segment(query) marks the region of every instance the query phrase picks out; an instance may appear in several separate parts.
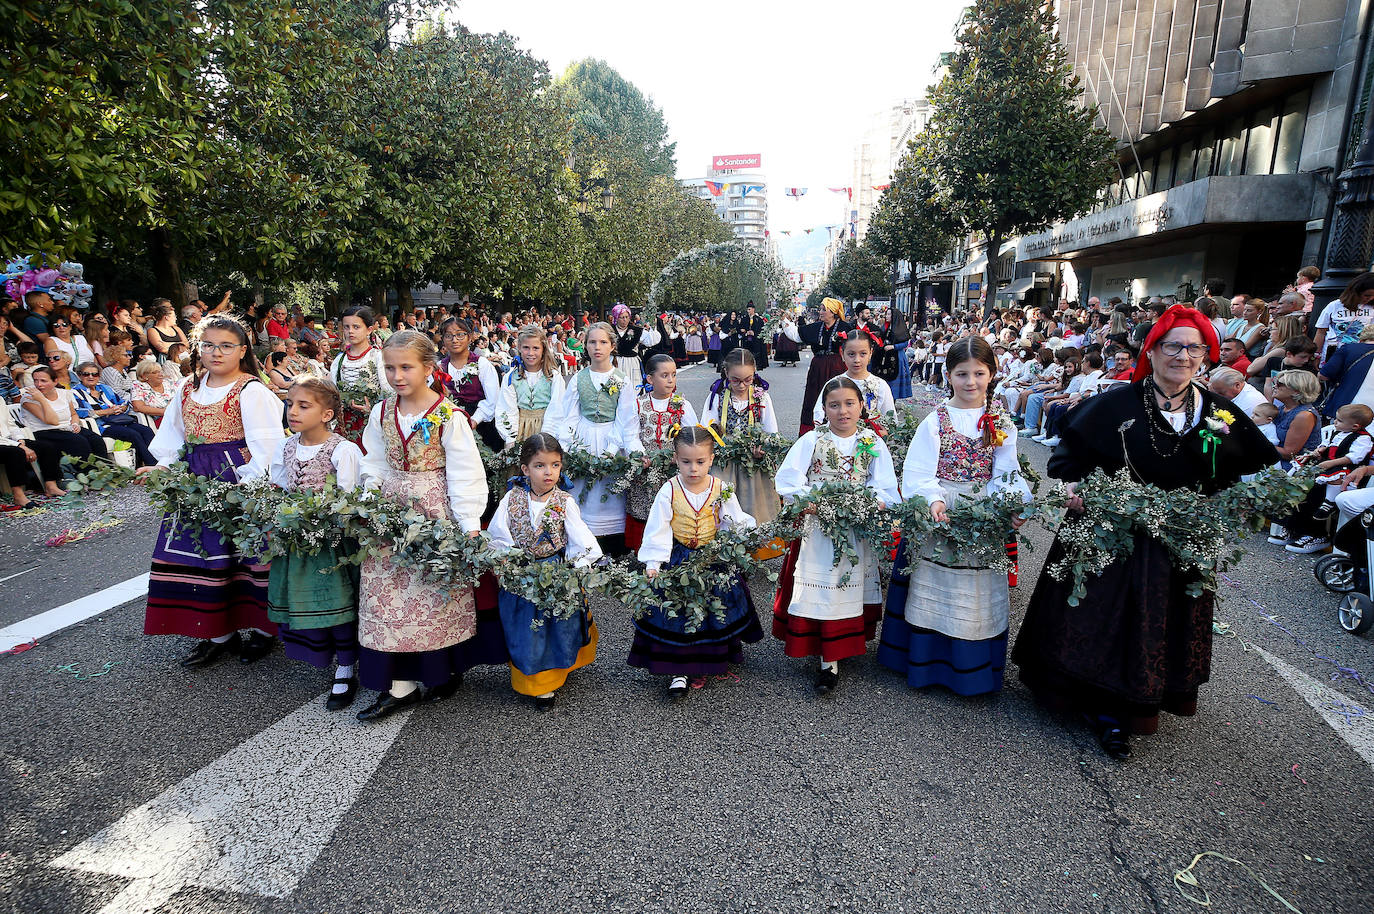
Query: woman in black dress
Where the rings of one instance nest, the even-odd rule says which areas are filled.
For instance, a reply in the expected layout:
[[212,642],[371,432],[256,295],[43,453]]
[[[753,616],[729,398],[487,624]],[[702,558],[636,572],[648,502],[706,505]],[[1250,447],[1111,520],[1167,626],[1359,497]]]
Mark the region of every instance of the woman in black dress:
[[839,352],[844,340],[843,336],[855,328],[844,321],[844,302],[834,298],[824,298],[820,312],[820,320],[790,328],[789,333],[796,342],[812,346],[813,356],[808,371],[801,411],[799,435],[803,435],[814,427],[812,419],[815,403],[825,383],[846,370]]
[[[1137,533],[1132,554],[1087,580],[1087,593],[1076,607],[1067,603],[1073,584],[1042,573],[1033,594],[1013,652],[1022,679],[1042,703],[1080,711],[1095,730],[1104,751],[1118,759],[1130,754],[1129,733],[1155,733],[1160,710],[1187,717],[1196,713],[1198,688],[1210,678],[1214,592],[1189,597],[1187,589],[1194,576],[1176,569],[1164,544]],[[1155,324],[1145,341],[1132,383],[1093,397],[1069,413],[1047,471],[1051,476],[1075,484],[1099,467],[1110,474],[1126,467],[1135,479],[1167,490],[1190,489],[1202,499],[1279,460],[1277,453],[1242,410],[1192,380],[1205,357],[1219,362],[1219,344],[1211,322],[1194,309],[1175,305]],[[1206,452],[1200,432],[1218,409],[1228,409],[1234,419],[1215,450]],[[1064,557],[1065,552],[1057,537],[1046,560],[1047,569]],[[1069,505],[1081,511],[1081,499]]]

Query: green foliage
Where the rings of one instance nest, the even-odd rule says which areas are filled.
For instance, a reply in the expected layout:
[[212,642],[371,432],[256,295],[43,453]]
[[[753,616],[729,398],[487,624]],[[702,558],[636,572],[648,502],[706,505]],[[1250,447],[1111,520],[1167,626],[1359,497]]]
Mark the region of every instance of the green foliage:
[[958,228],[948,217],[947,212],[938,202],[939,193],[931,178],[924,147],[918,140],[913,140],[894,171],[888,188],[883,192],[869,225],[864,241],[877,253],[890,261],[906,260],[913,264],[934,264],[942,262],[951,251]]
[[791,298],[795,289],[786,270],[775,258],[742,241],[731,240],[703,245],[680,253],[670,259],[653,280],[649,293],[649,307],[656,311],[665,301],[680,309],[695,306],[707,307],[711,310],[728,310],[743,307],[750,299],[758,302]]
[[867,243],[857,244],[851,240],[846,241],[836,256],[830,270],[825,279],[825,284],[836,297],[852,300],[863,300],[870,297],[887,295],[892,291],[890,268],[890,261]]

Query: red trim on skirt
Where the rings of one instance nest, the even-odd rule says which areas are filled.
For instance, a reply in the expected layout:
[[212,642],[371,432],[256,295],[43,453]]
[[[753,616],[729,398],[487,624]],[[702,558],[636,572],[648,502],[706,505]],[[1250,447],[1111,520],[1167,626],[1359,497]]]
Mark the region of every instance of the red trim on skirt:
[[788,547],[775,598],[773,625],[773,636],[783,641],[786,656],[797,658],[818,656],[826,663],[864,655],[867,651],[867,641],[875,638],[882,615],[882,603],[865,604],[863,614],[842,619],[822,620],[796,616],[789,612],[795,569],[798,560],[800,541],[793,541]]
[[646,522],[633,517],[627,513],[626,516],[624,537],[626,549],[636,553],[642,544],[644,532],[646,528]]

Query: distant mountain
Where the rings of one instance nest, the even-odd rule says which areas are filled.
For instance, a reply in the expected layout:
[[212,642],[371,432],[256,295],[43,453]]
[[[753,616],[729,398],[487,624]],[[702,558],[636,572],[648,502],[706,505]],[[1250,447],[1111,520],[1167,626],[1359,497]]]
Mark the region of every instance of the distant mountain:
[[828,241],[828,234],[824,228],[819,228],[807,235],[799,229],[789,236],[774,232],[780,257],[785,267],[791,271],[819,272],[824,266],[824,250]]

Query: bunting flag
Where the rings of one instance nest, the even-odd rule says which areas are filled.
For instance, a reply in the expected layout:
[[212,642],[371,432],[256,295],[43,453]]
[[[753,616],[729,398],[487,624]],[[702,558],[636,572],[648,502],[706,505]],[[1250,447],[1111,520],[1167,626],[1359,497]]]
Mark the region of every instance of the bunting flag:
[[812,228],[806,228],[808,229],[804,229],[804,232],[809,235],[811,233],[816,229]]
[[704,184],[712,196],[721,196],[730,185],[727,183],[715,182],[707,180]]
[[844,193],[852,200],[853,188],[845,186],[847,187],[832,187],[828,188],[831,192]]
[[750,192],[762,192],[766,189],[764,185],[759,185],[745,184],[741,193],[742,197],[748,196]]
[[792,234],[792,230],[780,230],[781,234],[786,235],[784,236],[789,236]]
[[804,187],[789,187],[785,189],[785,194],[790,197],[799,198],[806,195],[808,188]]
[[882,191],[890,187],[890,182],[878,185],[873,185],[872,189],[876,191]]

